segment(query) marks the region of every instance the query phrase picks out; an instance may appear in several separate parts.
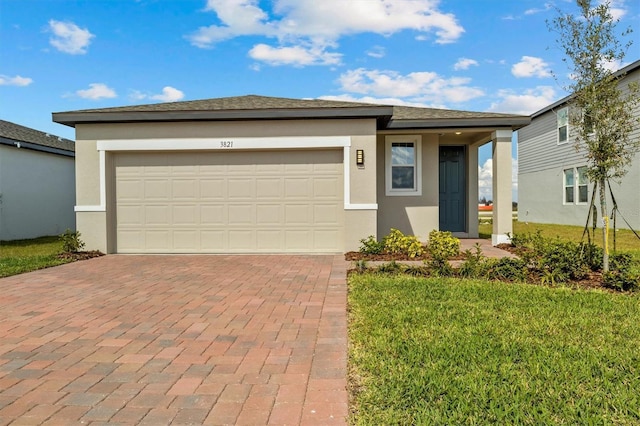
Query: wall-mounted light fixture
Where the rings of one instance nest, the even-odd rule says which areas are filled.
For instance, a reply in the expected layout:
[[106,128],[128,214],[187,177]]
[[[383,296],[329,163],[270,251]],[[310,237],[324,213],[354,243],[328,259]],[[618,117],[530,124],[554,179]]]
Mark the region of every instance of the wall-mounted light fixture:
[[356,165],[359,166],[364,166],[364,150],[361,149],[357,149],[356,152]]

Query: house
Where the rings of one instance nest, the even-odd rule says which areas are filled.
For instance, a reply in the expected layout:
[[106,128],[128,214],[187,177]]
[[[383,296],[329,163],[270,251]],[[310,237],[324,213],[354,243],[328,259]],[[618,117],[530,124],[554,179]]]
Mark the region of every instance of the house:
[[53,113],[53,121],[76,128],[77,178],[77,223],[88,248],[111,253],[336,253],[357,249],[361,238],[386,235],[392,227],[425,240],[432,229],[449,230],[462,237],[478,237],[478,147],[489,142],[493,143],[494,185],[494,244],[506,240],[511,228],[511,154],[512,132],[530,122],[529,116],[469,112],[321,100],[289,99],[249,95],[237,97]]
[[[573,134],[568,118],[569,108],[568,104],[569,96],[533,114],[531,124],[518,131],[518,216],[520,221],[586,226],[593,185],[585,175],[586,160],[583,152],[576,151],[573,141]],[[610,182],[620,212],[634,229],[640,229],[640,153],[636,153],[627,174],[620,183]],[[630,82],[640,82],[640,59],[616,73],[620,78],[619,87],[624,92]],[[636,140],[640,139],[640,125],[637,124],[630,137]],[[629,228],[623,220],[617,215],[616,227],[621,228]],[[636,108],[634,115],[640,119],[640,108]],[[598,223],[601,227],[601,218],[598,206]],[[610,197],[608,204],[610,210],[612,204]]]
[[7,121],[0,120],[0,240],[14,240],[61,234],[67,229],[75,229],[75,189],[74,141],[61,138]]

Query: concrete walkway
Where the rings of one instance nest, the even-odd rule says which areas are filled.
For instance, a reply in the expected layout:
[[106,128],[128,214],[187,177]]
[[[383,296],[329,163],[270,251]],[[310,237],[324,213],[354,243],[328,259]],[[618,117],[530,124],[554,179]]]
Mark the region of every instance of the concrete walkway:
[[346,263],[341,256],[127,256],[111,255],[0,280],[0,425],[137,424],[160,425],[166,424],[313,425],[345,424],[348,413],[347,381]]

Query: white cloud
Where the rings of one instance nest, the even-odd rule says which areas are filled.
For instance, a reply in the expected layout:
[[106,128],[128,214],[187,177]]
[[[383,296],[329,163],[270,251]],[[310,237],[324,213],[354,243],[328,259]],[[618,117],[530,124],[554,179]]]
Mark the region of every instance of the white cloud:
[[158,100],[162,102],[173,102],[178,101],[184,98],[184,93],[177,89],[170,86],[167,86],[162,89],[162,93],[150,96],[150,98],[154,100]]
[[533,8],[529,9],[524,12],[525,15],[532,15],[540,13],[545,12],[553,8],[553,4],[551,3],[545,3],[542,8]]
[[91,41],[95,36],[86,29],[82,29],[72,22],[64,22],[53,20],[49,20],[49,29],[53,34],[49,41],[52,46],[62,52],[72,54],[85,54]]
[[525,77],[535,77],[544,78],[552,76],[549,66],[550,65],[540,58],[528,56],[523,56],[520,62],[517,63],[512,66],[512,74],[516,77],[520,78]]
[[270,65],[292,65],[296,66],[319,65],[336,65],[340,63],[342,54],[328,52],[321,48],[312,46],[308,48],[301,46],[279,47],[274,47],[264,44],[256,44],[249,52],[249,56],[253,59],[264,62]]
[[385,48],[381,46],[375,46],[366,52],[368,56],[375,58],[383,58],[386,54]]
[[627,12],[627,9],[625,4],[625,0],[599,0],[597,5],[601,5],[607,2],[609,3],[609,11],[613,17],[614,21],[617,20],[622,19]]
[[454,70],[466,70],[470,68],[470,66],[478,66],[478,62],[475,60],[467,58],[460,58],[456,63],[454,66]]
[[501,100],[492,104],[488,111],[528,115],[545,107],[557,100],[557,96],[555,90],[550,86],[539,86],[535,88],[525,90],[524,93],[518,94],[508,90],[502,90],[497,93]]
[[[485,198],[487,200],[493,200],[492,189],[492,179],[493,167],[492,158],[488,158],[483,165],[478,165],[478,183],[479,199]],[[513,201],[517,201],[518,181],[518,161],[516,158],[512,158],[512,182],[511,186],[512,190],[512,197]]]
[[[453,14],[439,11],[438,2],[433,0],[387,0],[343,1],[337,6],[335,2],[311,0],[273,0],[271,11],[262,9],[259,0],[208,0],[205,10],[214,12],[221,23],[200,28],[185,37],[195,46],[202,48],[209,48],[222,41],[241,36],[259,36],[277,39],[278,45],[267,50],[263,42],[252,48],[266,54],[267,59],[280,55],[289,55],[293,49],[301,45],[303,50],[310,50],[310,45],[333,58],[337,53],[324,52],[330,47],[335,48],[337,40],[346,35],[365,33],[380,34],[386,36],[405,30],[415,31],[421,33],[415,38],[424,38],[426,34],[435,35],[435,43],[444,44],[455,42],[465,31]],[[268,62],[276,65],[284,62],[280,60]],[[334,64],[335,60],[326,61],[322,64]],[[293,64],[301,65],[301,62],[293,61]]]
[[450,78],[444,78],[433,72],[416,72],[402,75],[394,71],[384,70],[369,70],[361,68],[345,72],[339,78],[341,89],[347,92],[370,95],[377,97],[397,97],[401,98],[412,97],[412,101],[426,103],[461,103],[481,96],[485,93],[480,89],[469,85],[471,79],[458,77]]
[[117,97],[116,92],[103,83],[93,83],[89,85],[89,89],[80,90],[76,91],[76,95],[84,99],[97,100]]
[[21,86],[21,87],[30,85],[33,81],[32,79],[27,77],[23,77],[19,75],[12,77],[4,75],[0,75],[0,86],[4,85],[9,86]]
[[129,95],[129,99],[133,101],[140,101],[148,99],[152,100],[156,100],[162,102],[174,102],[182,100],[184,97],[184,93],[180,90],[170,86],[165,86],[160,94],[152,94],[144,93],[138,90],[132,91]]
[[352,102],[389,105],[410,106],[415,107],[436,108],[440,106],[431,105],[420,102],[413,102],[393,97],[382,97],[384,98],[367,96],[358,97],[346,94],[341,95],[333,95],[321,96],[317,99],[336,101]]

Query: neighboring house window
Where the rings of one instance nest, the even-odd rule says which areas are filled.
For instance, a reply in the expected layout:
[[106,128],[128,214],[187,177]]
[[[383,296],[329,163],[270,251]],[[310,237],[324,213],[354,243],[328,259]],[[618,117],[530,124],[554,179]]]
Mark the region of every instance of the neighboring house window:
[[569,131],[569,125],[568,108],[564,108],[559,110],[557,114],[557,126],[558,140],[558,144],[566,143],[568,141]]
[[577,168],[578,199],[578,203],[588,203],[588,180],[586,172],[587,168],[583,166]]
[[569,169],[564,169],[564,203],[574,203],[575,180],[574,177],[574,169],[573,168]]
[[584,167],[565,169],[563,174],[564,182],[564,204],[583,204],[588,202],[588,180],[586,172],[588,168]]
[[400,195],[414,196],[421,195],[421,138],[418,136],[387,136],[385,144],[385,155],[386,171],[385,175],[387,195]]

